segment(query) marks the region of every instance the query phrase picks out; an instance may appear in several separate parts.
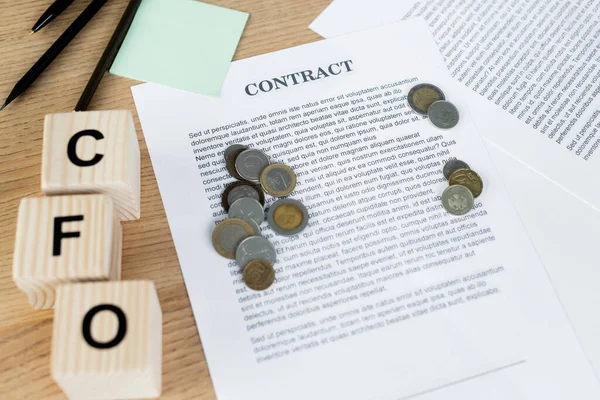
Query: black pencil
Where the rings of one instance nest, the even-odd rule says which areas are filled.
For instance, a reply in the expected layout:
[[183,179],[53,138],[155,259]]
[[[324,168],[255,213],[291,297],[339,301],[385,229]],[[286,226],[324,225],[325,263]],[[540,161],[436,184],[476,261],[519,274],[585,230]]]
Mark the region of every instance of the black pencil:
[[105,73],[111,66],[124,40],[135,15],[142,0],[131,0],[113,34],[106,48],[94,70],[75,108],[75,111],[85,111],[89,105],[96,90]]
[[65,31],[30,69],[16,84],[4,103],[0,108],[0,111],[10,103],[29,88],[35,81],[60,53],[103,6],[108,0],[93,0],[90,4]]
[[64,11],[74,0],[55,0],[40,17],[31,30],[31,33],[34,33],[38,31],[48,24]]

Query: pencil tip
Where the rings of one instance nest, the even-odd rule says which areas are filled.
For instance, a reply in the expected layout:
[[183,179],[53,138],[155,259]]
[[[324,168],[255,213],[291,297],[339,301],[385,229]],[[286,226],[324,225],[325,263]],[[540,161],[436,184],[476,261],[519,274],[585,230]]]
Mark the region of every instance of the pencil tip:
[[37,33],[33,30],[31,30],[29,34],[30,35],[34,35],[32,34]]
[[6,101],[5,103],[0,106],[0,111],[2,111],[7,105]]

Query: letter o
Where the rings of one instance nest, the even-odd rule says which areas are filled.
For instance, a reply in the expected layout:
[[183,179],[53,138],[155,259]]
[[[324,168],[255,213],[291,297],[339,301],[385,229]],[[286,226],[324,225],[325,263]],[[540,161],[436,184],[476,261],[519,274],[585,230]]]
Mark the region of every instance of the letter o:
[[[98,349],[109,349],[118,345],[125,337],[127,329],[127,320],[123,311],[117,306],[110,304],[101,304],[94,307],[87,312],[82,323],[82,334],[85,341],[91,346]],[[91,336],[91,323],[96,314],[104,310],[113,312],[118,317],[118,329],[114,338],[107,342],[98,342]]]
[[[272,82],[268,80],[264,80],[259,83],[259,89],[263,92],[268,92],[272,90],[273,88],[274,87]],[[262,85],[266,83],[268,85],[268,89],[265,89]]]

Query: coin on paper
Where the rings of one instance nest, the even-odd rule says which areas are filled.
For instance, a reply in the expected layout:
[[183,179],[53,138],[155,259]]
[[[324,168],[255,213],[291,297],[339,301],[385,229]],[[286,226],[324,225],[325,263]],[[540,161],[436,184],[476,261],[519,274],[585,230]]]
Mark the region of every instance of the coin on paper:
[[483,182],[481,178],[474,170],[462,168],[457,170],[450,176],[449,181],[449,185],[462,185],[468,188],[472,193],[475,199],[482,193],[483,187]]
[[474,197],[471,191],[467,187],[460,185],[452,185],[445,189],[442,195],[442,204],[445,210],[454,215],[464,215],[472,209],[474,205]]
[[248,147],[244,145],[240,144],[232,144],[225,149],[224,153],[224,157],[227,162],[227,160],[228,156],[237,151],[241,152],[242,151],[248,149]]
[[273,267],[267,260],[261,259],[251,260],[244,268],[243,271],[242,278],[247,287],[256,291],[261,291],[265,290],[271,286],[275,279],[275,272]]
[[282,164],[272,164],[264,168],[260,176],[260,182],[265,192],[275,197],[284,197],[290,194],[294,189],[296,185],[296,175],[290,167]]
[[411,88],[407,96],[409,105],[415,112],[423,115],[427,115],[430,105],[439,100],[445,100],[445,97],[442,91],[436,86],[426,83],[422,83]]
[[272,265],[274,265],[276,261],[276,250],[268,239],[258,236],[253,236],[245,239],[240,243],[236,250],[235,259],[238,265],[243,269],[251,260],[262,259],[267,260]]
[[251,237],[254,233],[252,228],[245,220],[234,218],[229,218],[218,224],[214,230],[212,236],[212,243],[217,252],[224,257],[231,259],[235,259],[235,255],[239,245],[247,238]]
[[435,102],[431,104],[427,113],[430,121],[437,127],[441,129],[450,129],[454,127],[458,124],[459,120],[459,114],[458,110],[455,105],[448,101],[444,100],[440,100]]
[[257,149],[247,149],[238,154],[235,163],[235,168],[237,172],[243,179],[251,181],[258,181],[263,170],[265,168],[269,165],[269,160],[266,154]]
[[238,173],[235,166],[237,158],[240,154],[246,150],[247,149],[241,148],[237,148],[237,149],[230,151],[226,159],[226,168],[230,175],[239,180],[243,179]]
[[246,219],[248,220],[244,220],[252,227],[253,231],[253,236],[261,236],[261,229],[259,224],[255,221],[251,219]]
[[230,218],[239,218],[245,220],[251,220],[255,221],[259,226],[264,220],[264,209],[258,200],[249,197],[245,197],[237,200],[232,204],[231,204],[229,209],[228,214]]
[[282,199],[275,202],[269,209],[267,215],[267,221],[270,227],[276,232],[282,235],[289,236],[297,234],[304,230],[308,224],[309,216],[308,212],[305,206],[297,200],[291,199]]
[[448,181],[450,177],[456,170],[461,169],[470,169],[469,165],[463,161],[456,159],[454,159],[449,161],[444,165],[443,170],[443,174]]
[[259,201],[264,207],[265,200],[263,191],[261,187],[255,183],[247,181],[238,181],[227,186],[221,196],[221,203],[225,211],[229,211],[230,205],[240,198],[249,197]]
[[228,193],[227,200],[229,204],[233,204],[237,200],[241,198],[248,197],[257,200],[264,206],[265,201],[264,192],[260,186],[253,182],[245,181],[240,181],[244,184],[238,185],[235,187]]

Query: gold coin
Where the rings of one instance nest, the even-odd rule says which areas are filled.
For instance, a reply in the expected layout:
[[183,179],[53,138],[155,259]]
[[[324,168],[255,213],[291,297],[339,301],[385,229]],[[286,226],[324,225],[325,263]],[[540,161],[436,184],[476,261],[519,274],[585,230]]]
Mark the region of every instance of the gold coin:
[[218,224],[215,228],[212,235],[212,244],[217,252],[224,257],[231,259],[235,259],[236,250],[241,242],[248,237],[253,236],[254,232],[251,226],[244,220],[236,218],[229,218]]
[[244,268],[242,277],[245,284],[251,289],[257,291],[263,291],[270,287],[274,281],[275,277],[275,272],[273,267],[267,260],[261,259],[256,259],[249,262]]
[[425,87],[417,90],[413,96],[413,100],[416,107],[424,111],[428,110],[431,105],[436,101],[441,100],[440,94],[435,90],[429,87]]
[[302,224],[303,220],[303,215],[302,211],[299,207],[294,204],[288,204],[282,204],[274,211],[273,218],[276,225],[281,228],[288,231],[298,228]]
[[272,164],[264,168],[260,176],[260,182],[265,192],[275,197],[283,197],[289,195],[295,189],[296,183],[296,176],[291,168],[283,164]]
[[456,185],[462,185],[468,188],[476,199],[482,192],[483,188],[483,182],[480,176],[474,171],[470,169],[462,168],[457,170],[450,175],[449,182],[449,186]]

